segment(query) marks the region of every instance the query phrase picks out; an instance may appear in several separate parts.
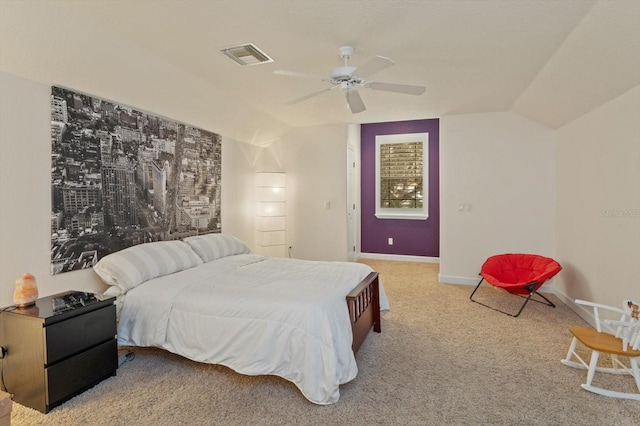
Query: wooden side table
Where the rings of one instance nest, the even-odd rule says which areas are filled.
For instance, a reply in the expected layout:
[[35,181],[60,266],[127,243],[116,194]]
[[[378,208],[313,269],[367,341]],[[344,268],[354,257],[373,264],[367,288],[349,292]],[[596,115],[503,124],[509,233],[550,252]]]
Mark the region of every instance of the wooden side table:
[[116,333],[116,310],[113,298],[100,299],[95,294],[71,291],[37,299],[35,306],[21,309],[9,307],[2,310],[0,331],[3,335],[0,342],[7,351],[2,361],[5,390],[12,394],[15,402],[45,413],[58,405],[109,377],[115,375],[118,364]]

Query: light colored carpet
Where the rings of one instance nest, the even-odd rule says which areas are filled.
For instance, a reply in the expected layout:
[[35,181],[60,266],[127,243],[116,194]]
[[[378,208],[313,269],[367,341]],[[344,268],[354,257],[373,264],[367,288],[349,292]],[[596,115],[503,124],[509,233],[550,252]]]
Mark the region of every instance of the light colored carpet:
[[[341,400],[331,406],[317,406],[307,401],[293,384],[274,376],[243,376],[224,367],[200,364],[158,349],[135,349],[135,359],[122,365],[117,374],[45,415],[14,403],[12,425],[273,425],[362,425],[369,424],[394,425],[640,425],[640,402],[597,396],[580,388],[586,377],[586,372],[569,368],[560,363],[570,343],[569,326],[585,324],[578,316],[552,296],[556,309],[530,302],[519,318],[509,317],[468,301],[473,287],[440,284],[437,280],[438,264],[365,260],[380,274],[390,300],[391,310],[383,317],[382,334],[371,333],[357,354],[359,373],[355,380],[341,387]],[[634,390],[633,378],[598,375],[599,381],[626,391]],[[487,286],[480,296],[510,307],[510,297]]]

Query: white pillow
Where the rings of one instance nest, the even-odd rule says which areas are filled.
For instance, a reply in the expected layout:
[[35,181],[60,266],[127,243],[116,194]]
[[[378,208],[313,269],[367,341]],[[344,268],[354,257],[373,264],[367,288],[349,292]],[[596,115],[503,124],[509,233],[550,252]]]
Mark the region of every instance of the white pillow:
[[197,266],[203,263],[196,253],[185,243],[181,241],[163,241],[136,245],[111,254],[101,259],[93,268],[94,270],[106,284],[119,287],[123,294],[147,280]]
[[217,234],[213,233],[204,235],[189,237],[183,239],[200,257],[204,262],[209,262],[227,256],[250,253],[250,249],[240,240],[232,236],[224,234]]
[[103,294],[104,296],[113,297],[117,297],[121,295],[122,294],[122,290],[119,287],[115,286],[110,286]]

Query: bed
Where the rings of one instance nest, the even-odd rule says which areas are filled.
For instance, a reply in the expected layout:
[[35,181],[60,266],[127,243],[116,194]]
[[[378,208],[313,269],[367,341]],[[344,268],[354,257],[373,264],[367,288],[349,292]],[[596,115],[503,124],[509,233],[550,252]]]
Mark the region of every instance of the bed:
[[111,286],[104,294],[117,296],[118,316],[118,345],[125,346],[159,347],[195,361],[224,365],[246,375],[276,375],[293,382],[310,402],[323,405],[335,403],[340,398],[339,386],[354,379],[358,373],[355,354],[371,329],[381,332],[380,311],[389,309],[388,300],[377,273],[367,265],[348,262],[322,262],[267,257],[250,253],[246,245],[232,236],[221,234],[211,234],[172,241],[142,244],[112,254],[101,259],[93,268],[104,282]]

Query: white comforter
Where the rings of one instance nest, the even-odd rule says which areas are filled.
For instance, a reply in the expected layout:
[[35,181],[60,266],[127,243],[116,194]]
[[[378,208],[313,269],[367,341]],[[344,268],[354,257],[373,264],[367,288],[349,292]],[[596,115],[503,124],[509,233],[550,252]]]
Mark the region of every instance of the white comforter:
[[[367,265],[343,262],[317,262],[266,257],[249,254],[225,257],[194,268],[148,281],[127,293],[120,313],[118,344],[128,346],[151,346],[160,347],[196,361],[225,365],[242,374],[253,375],[271,374],[280,376],[296,384],[306,398],[317,404],[331,404],[339,400],[339,386],[355,378],[358,369],[351,349],[352,334],[345,297],[372,269]],[[380,309],[387,310],[389,306],[384,289],[380,283]]]

